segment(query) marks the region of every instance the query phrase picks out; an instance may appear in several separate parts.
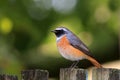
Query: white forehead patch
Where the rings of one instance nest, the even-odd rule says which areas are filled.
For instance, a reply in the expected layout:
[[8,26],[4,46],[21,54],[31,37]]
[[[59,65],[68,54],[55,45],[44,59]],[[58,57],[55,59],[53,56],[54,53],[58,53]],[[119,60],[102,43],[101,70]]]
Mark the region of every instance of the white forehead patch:
[[67,31],[67,29],[66,28],[58,27],[60,28],[56,28],[56,30],[62,30]]

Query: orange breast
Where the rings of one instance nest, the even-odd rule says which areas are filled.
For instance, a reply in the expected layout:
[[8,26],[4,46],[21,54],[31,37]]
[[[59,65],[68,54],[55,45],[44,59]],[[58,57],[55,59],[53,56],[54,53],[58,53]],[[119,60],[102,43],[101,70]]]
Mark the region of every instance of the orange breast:
[[59,51],[63,57],[69,60],[76,61],[76,60],[80,60],[84,58],[85,58],[85,57],[84,53],[79,50],[75,48],[71,45],[70,44],[66,37],[67,36],[63,36],[57,43],[57,46]]

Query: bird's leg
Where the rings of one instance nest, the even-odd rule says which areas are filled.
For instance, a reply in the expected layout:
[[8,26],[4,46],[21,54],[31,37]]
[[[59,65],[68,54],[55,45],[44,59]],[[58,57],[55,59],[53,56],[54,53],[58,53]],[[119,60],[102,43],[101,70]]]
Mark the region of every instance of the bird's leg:
[[69,67],[71,68],[75,68],[76,66],[79,62],[79,61],[80,60],[76,61]]
[[70,68],[74,68],[72,67],[74,66],[76,62],[73,62],[71,66],[70,67]]
[[73,68],[77,67],[78,62],[79,63],[79,59],[78,61],[77,60],[73,66]]

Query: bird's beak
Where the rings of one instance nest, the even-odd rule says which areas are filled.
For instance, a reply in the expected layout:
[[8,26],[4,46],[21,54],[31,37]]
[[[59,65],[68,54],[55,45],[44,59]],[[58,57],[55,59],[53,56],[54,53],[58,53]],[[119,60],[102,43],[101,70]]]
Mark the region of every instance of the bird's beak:
[[56,33],[56,30],[52,30],[51,32]]

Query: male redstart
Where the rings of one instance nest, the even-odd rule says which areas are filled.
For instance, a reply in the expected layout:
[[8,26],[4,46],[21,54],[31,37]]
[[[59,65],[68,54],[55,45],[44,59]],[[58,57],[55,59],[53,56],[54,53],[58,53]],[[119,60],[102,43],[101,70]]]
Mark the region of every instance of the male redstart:
[[92,57],[91,53],[85,44],[73,33],[68,29],[64,27],[59,27],[52,31],[53,32],[54,32],[57,38],[57,47],[61,55],[66,59],[73,61],[75,61],[75,63],[73,63],[71,67],[74,67],[78,64],[79,60],[86,59],[88,60],[94,65],[98,68],[102,68],[101,64],[97,61],[96,60],[96,59]]

